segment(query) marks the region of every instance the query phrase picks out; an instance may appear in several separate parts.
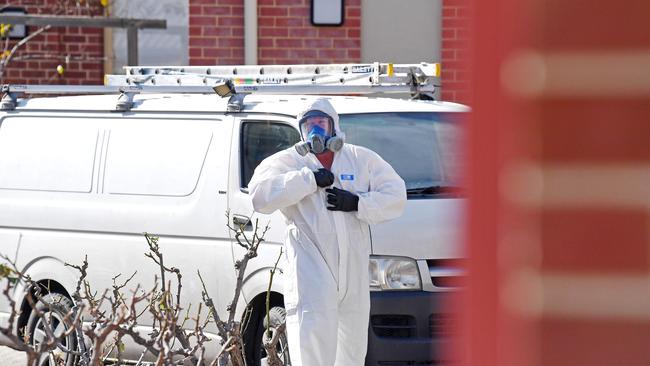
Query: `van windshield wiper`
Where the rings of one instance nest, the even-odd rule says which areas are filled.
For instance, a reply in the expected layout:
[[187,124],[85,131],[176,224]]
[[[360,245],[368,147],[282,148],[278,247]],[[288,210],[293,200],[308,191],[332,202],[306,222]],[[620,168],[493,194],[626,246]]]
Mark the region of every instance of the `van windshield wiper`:
[[420,187],[407,189],[407,195],[427,195],[448,194],[459,195],[462,193],[462,189],[460,187],[454,186],[437,185],[435,186]]

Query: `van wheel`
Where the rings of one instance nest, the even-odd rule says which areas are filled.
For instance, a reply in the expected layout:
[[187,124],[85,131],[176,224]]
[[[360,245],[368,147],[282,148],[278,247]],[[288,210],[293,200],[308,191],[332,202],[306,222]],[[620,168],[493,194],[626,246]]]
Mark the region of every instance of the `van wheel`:
[[[58,293],[50,293],[45,295],[36,303],[35,308],[44,313],[42,317],[37,316],[36,311],[32,310],[29,316],[26,327],[29,341],[31,345],[37,346],[47,338],[46,327],[52,328],[52,333],[56,336],[60,335],[72,326],[69,320],[64,321],[65,317],[72,308],[72,301],[66,297]],[[43,355],[38,362],[38,366],[53,366],[58,365],[73,366],[76,360],[75,356],[66,353],[62,350],[57,348]],[[61,345],[70,350],[77,350],[77,343],[75,333],[73,332],[61,340]]]
[[[269,365],[269,359],[266,351],[263,345],[267,323],[267,318],[263,313],[257,315],[257,324],[255,332],[248,332],[246,342],[247,364],[254,366],[265,366]],[[285,322],[286,314],[285,309],[279,305],[271,308],[269,312],[270,328],[271,332],[275,332],[277,328]],[[286,366],[291,366],[287,340],[286,331],[280,337],[276,349],[276,354],[281,361],[281,365]]]

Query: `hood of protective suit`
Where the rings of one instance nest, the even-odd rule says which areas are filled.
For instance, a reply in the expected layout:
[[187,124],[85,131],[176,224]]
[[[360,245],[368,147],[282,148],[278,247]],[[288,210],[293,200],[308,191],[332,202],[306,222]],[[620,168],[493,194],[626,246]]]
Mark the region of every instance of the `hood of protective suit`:
[[[339,121],[339,117],[333,106],[331,104],[328,99],[323,98],[319,98],[307,104],[303,110],[297,115],[297,120],[300,121],[306,113],[313,110],[317,110],[327,114],[332,118],[334,125],[334,135],[339,137],[345,141],[345,135],[340,128]],[[306,140],[306,136],[302,136],[302,140]]]

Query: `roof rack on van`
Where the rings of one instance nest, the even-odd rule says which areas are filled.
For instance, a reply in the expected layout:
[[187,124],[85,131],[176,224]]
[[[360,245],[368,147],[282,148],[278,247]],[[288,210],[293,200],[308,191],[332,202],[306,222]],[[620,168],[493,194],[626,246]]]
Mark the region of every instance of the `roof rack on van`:
[[241,97],[234,97],[239,94],[259,93],[264,94],[354,95],[380,93],[409,93],[415,96],[425,96],[433,100],[435,89],[439,86],[440,64],[434,63],[402,64],[380,63],[366,64],[334,64],[211,66],[147,66],[125,67],[125,75],[105,75],[105,85],[74,86],[60,85],[4,85],[2,89],[4,96],[0,105],[1,110],[16,109],[16,93],[47,94],[99,94],[120,93],[116,107],[119,112],[131,109],[134,95],[142,93],[216,93],[222,97],[231,96],[241,103]]

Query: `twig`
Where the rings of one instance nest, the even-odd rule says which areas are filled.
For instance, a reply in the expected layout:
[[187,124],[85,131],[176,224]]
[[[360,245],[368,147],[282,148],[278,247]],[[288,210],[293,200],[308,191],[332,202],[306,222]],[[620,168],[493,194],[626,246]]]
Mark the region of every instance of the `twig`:
[[273,279],[276,270],[279,262],[283,253],[283,249],[281,246],[280,252],[274,266],[270,271],[270,276],[269,283],[266,294],[266,308],[267,326],[266,330],[268,339],[272,337],[269,330],[270,328],[270,297]]
[[51,28],[51,25],[47,25],[38,29],[26,37],[22,39],[14,45],[8,55],[1,60],[0,61],[0,84],[4,83],[4,73],[6,66],[11,60],[16,51],[23,45],[28,42],[35,37]]
[[281,336],[285,331],[285,322],[272,331],[270,317],[270,297],[273,280],[279,262],[283,253],[282,247],[274,266],[270,271],[270,277],[266,295],[266,327],[265,336],[263,339],[263,345],[267,354],[267,364],[270,366],[282,366],[283,364],[276,353],[277,344]]

